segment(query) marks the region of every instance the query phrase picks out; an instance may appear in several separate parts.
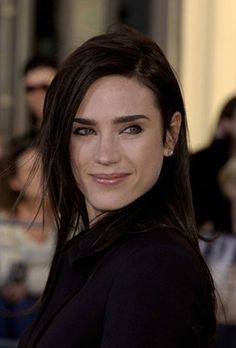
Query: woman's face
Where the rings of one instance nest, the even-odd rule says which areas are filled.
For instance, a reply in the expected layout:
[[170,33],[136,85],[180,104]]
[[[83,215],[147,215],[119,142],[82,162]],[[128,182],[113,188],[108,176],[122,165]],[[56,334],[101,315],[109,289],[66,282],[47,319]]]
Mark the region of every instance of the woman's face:
[[90,220],[103,212],[115,210],[123,207],[134,201],[148,191],[157,181],[161,170],[164,156],[168,154],[169,148],[163,144],[163,134],[160,111],[155,103],[153,92],[134,78],[127,78],[116,74],[98,79],[88,90],[82,102],[74,119],[71,138],[71,159],[75,177],[79,187],[85,198],[88,214]]

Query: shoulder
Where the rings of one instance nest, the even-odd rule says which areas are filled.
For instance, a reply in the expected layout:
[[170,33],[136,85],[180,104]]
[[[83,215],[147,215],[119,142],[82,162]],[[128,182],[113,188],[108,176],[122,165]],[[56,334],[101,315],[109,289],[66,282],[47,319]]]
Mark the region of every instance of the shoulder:
[[[144,330],[148,330],[152,327],[152,336],[156,344],[163,340],[161,347],[169,347],[171,342],[167,340],[170,335],[179,340],[187,340],[188,334],[193,336],[192,329],[195,325],[203,325],[204,318],[205,314],[204,310],[207,302],[207,282],[197,254],[182,237],[176,236],[176,232],[171,230],[151,232],[145,233],[138,235],[131,241],[127,241],[126,250],[120,251],[120,267],[112,267],[113,271],[113,279],[107,302],[107,307],[106,318],[110,326],[113,322],[115,331],[119,325],[130,327],[131,323],[135,323],[137,334],[142,336],[140,333]],[[120,319],[115,322],[117,317]]]
[[182,279],[186,282],[186,277],[196,283],[205,277],[204,272],[198,251],[195,250],[185,238],[180,235],[173,229],[163,229],[155,231],[131,234],[117,254],[115,260],[120,265],[119,269],[125,269],[125,274],[131,273],[140,277],[152,277],[154,276],[160,278],[161,276],[165,277],[167,273],[170,277]]
[[195,252],[193,248],[190,243],[184,235],[180,232],[173,228],[169,228],[161,228],[146,232],[130,233],[127,239],[127,244],[134,249],[134,253],[140,252],[149,253],[157,255],[161,255],[163,251],[174,254],[178,254],[179,257],[181,254],[188,255],[195,255]]

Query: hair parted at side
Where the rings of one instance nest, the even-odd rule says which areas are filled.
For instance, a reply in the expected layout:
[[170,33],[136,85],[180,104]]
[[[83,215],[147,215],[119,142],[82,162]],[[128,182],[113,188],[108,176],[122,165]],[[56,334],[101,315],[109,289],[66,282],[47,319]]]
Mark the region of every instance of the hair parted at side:
[[[173,114],[177,111],[183,116],[179,138],[173,156],[165,160],[160,178],[150,194],[148,199],[149,203],[143,214],[150,213],[158,213],[160,222],[179,228],[192,243],[196,245],[196,232],[193,214],[188,174],[188,155],[186,135],[186,124],[185,111],[180,89],[176,78],[166,58],[157,44],[142,34],[126,26],[120,26],[105,34],[91,38],[74,51],[65,62],[54,79],[49,89],[46,97],[44,122],[41,135],[41,149],[43,158],[45,177],[45,184],[51,198],[59,233],[59,244],[63,245],[66,241],[72,227],[78,225],[78,220],[81,218],[85,227],[88,227],[88,220],[83,197],[76,184],[72,171],[70,160],[70,140],[72,123],[79,106],[86,92],[93,82],[102,77],[116,74],[135,78],[152,90],[161,113],[163,128],[163,142]],[[109,215],[100,220],[109,220]],[[119,212],[112,213],[118,216]],[[122,214],[126,211],[125,207]]]
[[[148,230],[162,226],[173,227],[189,241],[201,258],[198,248],[196,226],[193,212],[189,176],[186,115],[183,100],[178,82],[172,69],[165,56],[156,43],[144,35],[131,28],[122,25],[114,28],[105,34],[93,37],[84,43],[71,54],[58,71],[47,92],[44,113],[44,118],[40,138],[40,149],[42,156],[44,172],[44,185],[50,199],[58,231],[58,237],[57,252],[65,246],[70,235],[78,229],[78,225],[82,223],[88,235],[96,230],[102,231],[98,239],[98,244],[91,246],[100,250],[131,228],[137,230]],[[83,195],[79,189],[74,177],[70,153],[70,141],[73,121],[81,102],[90,86],[98,79],[110,75],[119,75],[136,78],[139,82],[152,90],[157,105],[160,110],[163,129],[163,143],[174,112],[180,112],[182,116],[181,129],[174,153],[171,157],[165,158],[159,179],[152,189],[134,202],[123,208],[103,215],[97,222],[89,226],[88,218]],[[211,278],[203,259],[202,261],[208,279],[212,297],[209,301],[209,312],[212,316],[209,320],[209,332],[214,332],[214,293]]]

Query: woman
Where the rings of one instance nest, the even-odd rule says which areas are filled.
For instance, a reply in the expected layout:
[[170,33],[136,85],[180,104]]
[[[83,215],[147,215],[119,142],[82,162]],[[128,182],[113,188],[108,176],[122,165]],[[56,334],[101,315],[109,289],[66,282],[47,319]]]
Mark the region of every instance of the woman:
[[141,34],[125,26],[115,31],[88,40],[69,57],[51,84],[46,97],[45,116],[41,137],[41,148],[43,160],[45,182],[54,212],[58,230],[58,243],[49,278],[43,297],[38,318],[18,347],[48,348],[53,347],[99,347],[103,348],[150,347],[210,347],[215,325],[214,294],[211,278],[199,252],[191,202],[188,174],[185,110],[177,81],[165,57],[156,44]]
[[[30,172],[32,171],[37,153],[38,149],[27,140],[22,140],[12,151],[9,159],[5,159],[11,163],[9,168],[5,170],[6,174],[2,179],[0,197],[0,308],[1,312],[0,321],[0,338],[11,338],[18,339],[34,318],[34,313],[24,316],[17,315],[9,317],[4,316],[3,312],[9,311],[15,314],[30,307],[37,301],[43,290],[47,279],[49,266],[53,252],[54,246],[54,236],[52,232],[52,226],[48,224],[42,225],[41,192],[40,186],[41,176],[41,168],[38,167],[34,176],[28,185],[25,186]],[[18,198],[18,203],[14,210],[12,208]],[[24,187],[24,194],[18,196]]]

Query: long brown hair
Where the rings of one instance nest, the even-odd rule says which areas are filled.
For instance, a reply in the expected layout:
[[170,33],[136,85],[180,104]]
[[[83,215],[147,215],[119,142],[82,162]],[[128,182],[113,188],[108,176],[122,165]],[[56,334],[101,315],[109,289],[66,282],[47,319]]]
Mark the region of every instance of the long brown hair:
[[51,84],[46,98],[44,122],[41,134],[41,150],[43,158],[45,178],[45,183],[51,198],[59,233],[59,241],[62,245],[66,242],[69,231],[78,219],[82,218],[84,226],[88,227],[88,219],[83,197],[75,181],[72,171],[70,157],[70,141],[72,122],[80,104],[86,92],[93,82],[104,76],[116,74],[127,76],[134,76],[142,83],[152,90],[161,113],[163,126],[163,142],[173,114],[178,110],[182,116],[182,121],[179,139],[176,146],[174,156],[164,161],[160,178],[155,188],[158,193],[156,197],[156,210],[159,202],[166,210],[164,220],[179,228],[192,242],[196,244],[197,235],[194,221],[188,175],[188,153],[186,135],[186,122],[185,111],[180,89],[175,76],[163,53],[155,43],[143,35],[129,28],[123,27],[118,31],[112,32],[90,39],[77,49],[66,61]]
[[[43,161],[45,190],[49,193],[58,231],[58,240],[57,251],[65,245],[72,230],[76,231],[79,221],[83,223],[87,233],[92,233],[96,229],[102,231],[104,235],[109,234],[109,238],[100,239],[93,248],[102,248],[107,244],[111,243],[129,228],[142,229],[148,230],[161,225],[175,228],[188,240],[198,254],[202,262],[209,285],[208,332],[213,333],[215,325],[214,300],[214,291],[211,277],[198,249],[197,234],[194,217],[189,179],[189,172],[187,138],[187,128],[185,110],[180,88],[175,75],[165,56],[157,44],[142,34],[126,26],[122,26],[105,34],[91,38],[74,51],[64,63],[54,79],[47,93],[44,114],[44,120],[40,140],[40,147]],[[136,78],[144,85],[151,89],[155,97],[156,103],[161,113],[163,129],[163,143],[173,115],[177,111],[181,113],[182,119],[179,137],[173,156],[165,158],[159,179],[155,186],[147,193],[128,206],[113,212],[108,213],[91,227],[89,223],[84,198],[74,178],[70,158],[70,140],[73,119],[89,87],[98,79],[105,76],[114,74]]]

